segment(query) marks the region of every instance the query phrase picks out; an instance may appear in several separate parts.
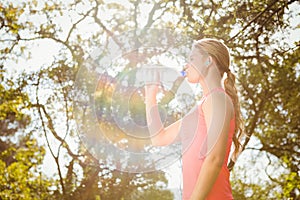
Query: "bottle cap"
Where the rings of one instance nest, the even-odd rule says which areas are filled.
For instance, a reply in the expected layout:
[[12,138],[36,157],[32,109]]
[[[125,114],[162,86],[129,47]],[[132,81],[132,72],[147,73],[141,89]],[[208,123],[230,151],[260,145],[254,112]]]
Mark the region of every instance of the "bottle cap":
[[187,75],[186,71],[183,70],[180,72],[181,76],[185,77]]

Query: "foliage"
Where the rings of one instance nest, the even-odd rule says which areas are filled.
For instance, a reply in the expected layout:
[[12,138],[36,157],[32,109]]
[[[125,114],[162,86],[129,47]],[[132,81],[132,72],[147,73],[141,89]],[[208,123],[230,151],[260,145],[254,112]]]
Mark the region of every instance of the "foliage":
[[37,144],[37,140],[33,136],[33,132],[29,132],[25,135],[21,134],[30,124],[30,116],[24,111],[30,108],[30,102],[27,94],[22,91],[24,85],[14,82],[10,79],[5,78],[4,75],[5,71],[2,69],[0,74],[1,80],[0,91],[1,89],[1,104],[0,108],[1,118],[0,123],[1,127],[0,148],[0,199],[47,199],[49,195],[48,189],[51,185],[51,179],[41,176],[43,175],[39,167],[42,164],[45,153],[45,149]]

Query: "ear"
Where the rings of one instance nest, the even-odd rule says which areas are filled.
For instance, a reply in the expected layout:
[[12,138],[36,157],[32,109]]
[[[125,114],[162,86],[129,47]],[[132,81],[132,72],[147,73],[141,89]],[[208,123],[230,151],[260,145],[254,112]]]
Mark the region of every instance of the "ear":
[[206,60],[205,64],[207,67],[212,63],[212,59],[210,55],[207,59],[207,62]]

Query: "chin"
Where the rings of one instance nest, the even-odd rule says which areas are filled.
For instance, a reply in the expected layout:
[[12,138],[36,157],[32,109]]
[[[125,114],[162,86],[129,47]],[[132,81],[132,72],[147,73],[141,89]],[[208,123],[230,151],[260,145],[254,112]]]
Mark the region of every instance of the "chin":
[[190,83],[194,84],[198,83],[198,80],[189,79],[189,78],[186,80]]

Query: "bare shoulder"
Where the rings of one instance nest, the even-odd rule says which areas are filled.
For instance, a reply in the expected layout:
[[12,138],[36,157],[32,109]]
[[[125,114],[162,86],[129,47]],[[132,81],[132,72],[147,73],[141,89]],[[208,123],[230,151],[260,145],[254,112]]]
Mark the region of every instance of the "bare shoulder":
[[214,92],[207,97],[203,104],[203,109],[204,113],[217,113],[222,114],[219,112],[226,112],[223,114],[227,114],[231,117],[229,118],[233,118],[234,114],[234,106],[232,101],[229,95],[228,95],[224,92]]

